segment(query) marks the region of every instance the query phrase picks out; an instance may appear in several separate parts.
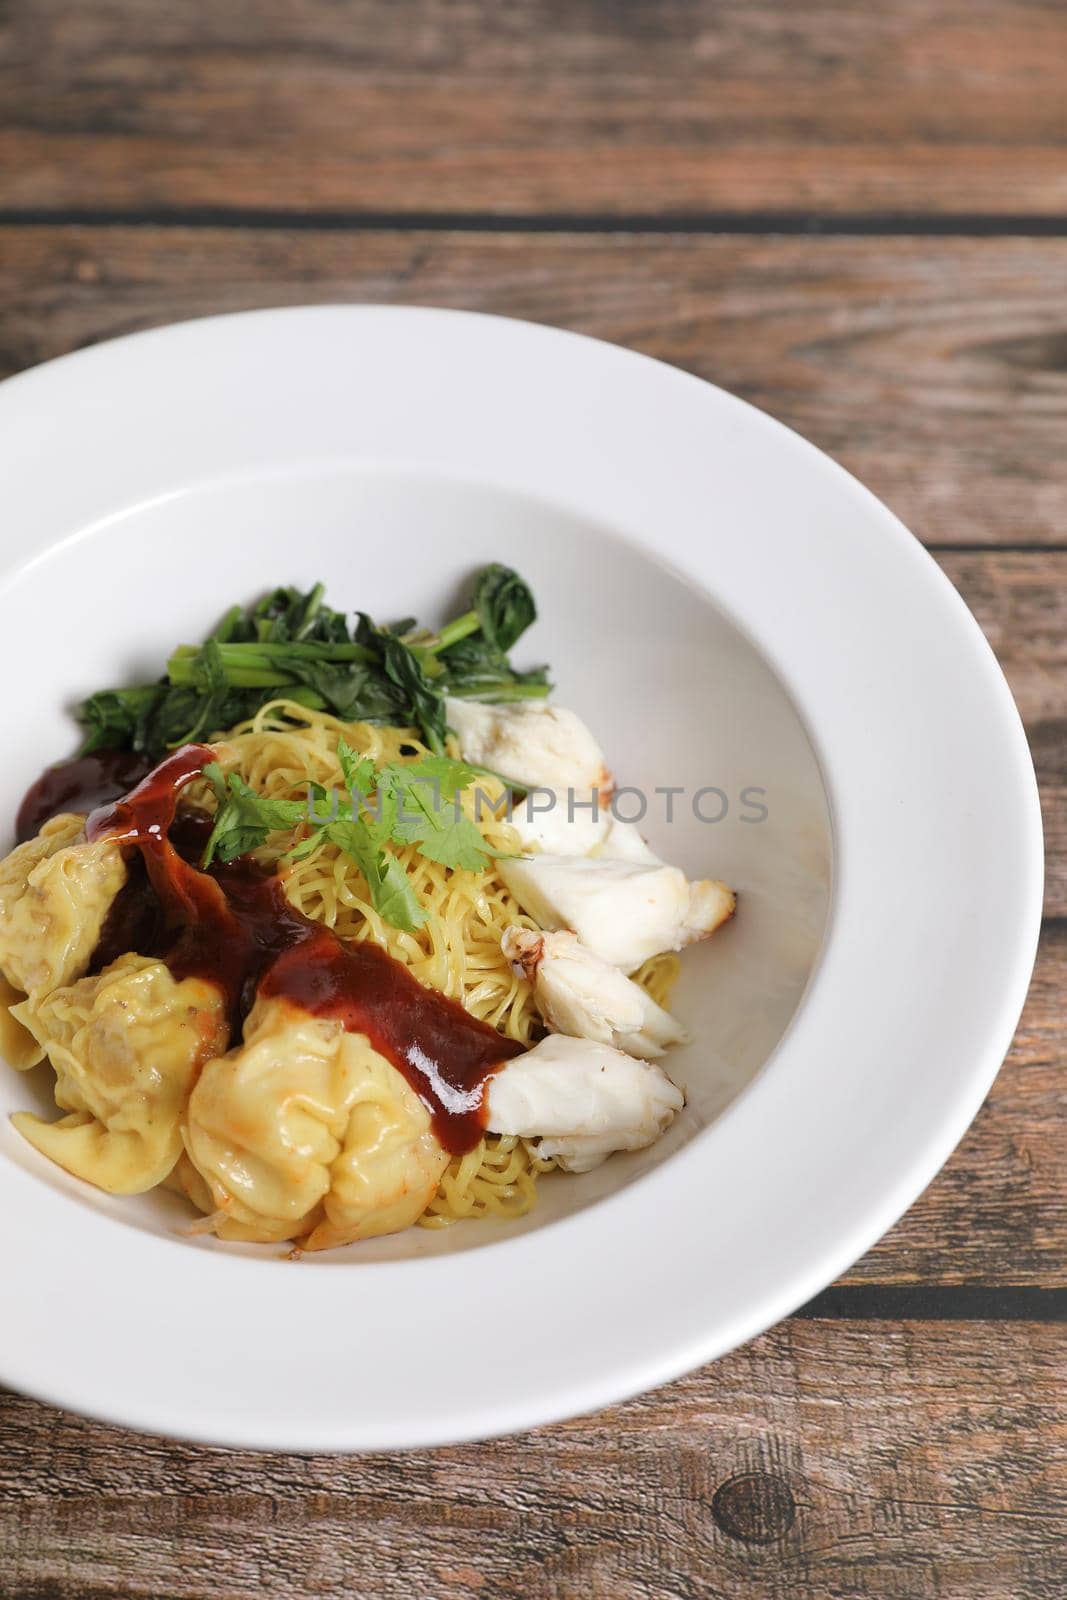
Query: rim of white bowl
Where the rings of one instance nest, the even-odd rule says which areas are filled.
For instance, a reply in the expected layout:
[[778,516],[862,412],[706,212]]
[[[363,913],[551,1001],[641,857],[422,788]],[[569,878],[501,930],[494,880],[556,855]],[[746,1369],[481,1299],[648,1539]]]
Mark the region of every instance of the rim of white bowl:
[[[540,325],[434,308],[322,306],[248,312],[152,329],[58,359],[0,385],[0,475],[8,526],[0,536],[0,582],[67,537],[144,502],[232,474],[370,464],[467,477],[588,514],[699,583],[762,650],[794,698],[821,763],[835,825],[835,898],[817,972],[771,1063],[720,1120],[655,1170],[611,1198],[545,1228],[487,1249],[416,1261],[302,1266],[175,1247],[77,1205],[14,1162],[0,1162],[7,1309],[0,1378],[15,1388],[103,1420],[214,1444],[312,1451],[430,1446],[519,1430],[619,1401],[725,1353],[793,1311],[866,1251],[929,1184],[972,1120],[1006,1053],[1029,985],[1041,919],[1043,867],[1040,809],[1030,753],[1012,697],[985,637],[940,569],[893,515],[837,464],[773,419],[700,379],[624,349]],[[510,1309],[503,1348],[487,1348],[472,1313],[489,1280],[494,1303]],[[709,528],[706,511],[731,493],[729,524]]]

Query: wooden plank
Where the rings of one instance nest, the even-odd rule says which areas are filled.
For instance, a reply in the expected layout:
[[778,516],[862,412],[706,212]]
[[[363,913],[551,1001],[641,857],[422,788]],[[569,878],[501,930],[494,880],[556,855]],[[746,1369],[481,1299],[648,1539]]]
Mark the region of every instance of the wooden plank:
[[1065,213],[1067,202],[1062,64],[1067,50],[1067,12],[1052,0],[890,0],[876,7],[826,0],[799,7],[786,0],[632,0],[567,6],[547,0],[506,7],[482,0],[382,4],[380,0],[245,0],[152,7],[141,0],[95,0],[90,7],[59,0],[7,0],[0,37],[0,190],[5,206],[253,206],[428,211],[664,213],[769,210]]
[[0,374],[116,333],[205,312],[306,301],[387,301],[457,306],[552,322],[635,347],[711,379],[783,418],[855,471],[927,541],[945,544],[1063,542],[1062,443],[1067,424],[1063,307],[1067,294],[1067,240],[926,240],[852,238],[567,236],[289,232],[243,230],[30,228],[0,231]]
[[793,1321],[700,1373],[612,1411],[510,1440],[427,1453],[365,1457],[258,1456],[170,1444],[87,1423],[13,1396],[0,1396],[0,1585],[23,1600],[96,1600],[165,1594],[172,1600],[217,1600],[302,1595],[448,1600],[847,1600],[965,1596],[973,1600],[1058,1600],[1067,1582],[1067,1429],[1061,1404],[1065,1371],[1063,1329],[1027,1324],[849,1325]]

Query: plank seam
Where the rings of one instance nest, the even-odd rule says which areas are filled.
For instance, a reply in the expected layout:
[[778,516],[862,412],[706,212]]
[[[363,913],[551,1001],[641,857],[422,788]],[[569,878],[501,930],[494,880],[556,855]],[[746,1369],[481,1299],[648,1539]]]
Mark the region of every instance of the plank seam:
[[936,555],[975,555],[998,554],[1042,555],[1067,553],[1067,542],[1038,543],[1022,541],[998,541],[965,543],[937,542],[926,542],[923,547],[930,553]]
[[184,228],[189,229],[227,228],[257,231],[344,232],[396,231],[417,232],[509,233],[754,235],[771,234],[860,237],[873,236],[1002,237],[1067,238],[1067,215],[962,213],[945,215],[910,213],[707,212],[703,213],[543,213],[362,211],[358,209],[289,210],[282,208],[191,206],[170,208],[38,207],[0,209],[0,227]]
[[1067,1323],[1067,1288],[1036,1285],[1003,1286],[918,1284],[894,1285],[871,1284],[839,1284],[828,1288],[793,1314],[804,1320],[849,1320]]

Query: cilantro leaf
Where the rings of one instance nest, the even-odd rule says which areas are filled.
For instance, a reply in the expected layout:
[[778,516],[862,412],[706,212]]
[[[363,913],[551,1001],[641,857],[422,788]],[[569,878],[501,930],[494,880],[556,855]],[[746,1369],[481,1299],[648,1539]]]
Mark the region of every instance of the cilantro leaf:
[[491,857],[483,836],[474,823],[461,813],[455,797],[478,776],[476,769],[464,763],[452,761],[445,757],[426,757],[408,764],[393,763],[382,769],[378,779],[395,798],[395,810],[390,834],[397,842],[417,845],[421,854],[447,867],[472,871],[482,871]]
[[393,856],[385,851],[363,818],[349,818],[326,824],[321,831],[321,837],[335,845],[354,860],[367,880],[372,904],[385,921],[405,931],[412,932],[426,922],[426,914],[420,905],[402,864]]
[[441,827],[426,818],[405,826],[406,842],[415,843],[423,856],[451,869],[478,872],[484,870],[490,858],[483,835],[471,820],[464,816]]
[[384,920],[403,931],[413,932],[427,921],[427,915],[419,903],[406,872],[400,862],[395,857],[383,854],[381,858],[382,866],[378,882],[371,885],[373,902]]
[[294,828],[306,813],[305,802],[269,799],[258,794],[234,772],[226,779],[216,761],[204,766],[203,775],[211,784],[218,801],[218,808],[213,827],[202,857],[202,866],[206,868],[214,858],[227,862],[263,844],[270,832]]
[[372,761],[353,750],[341,734],[336,742],[338,759],[348,792],[346,797],[315,782],[309,785],[306,800],[276,800],[259,795],[235,773],[225,777],[217,763],[208,763],[203,772],[216,794],[218,809],[202,862],[205,867],[214,859],[227,862],[262,845],[271,833],[306,825],[308,832],[287,854],[290,862],[302,861],[329,842],[352,858],[367,880],[371,902],[386,921],[409,932],[421,926],[426,919],[404,867],[388,847],[414,845],[423,856],[452,870],[483,871],[492,855],[478,827],[461,812],[456,797],[480,776],[482,769],[441,756],[425,756],[415,761],[387,763],[377,770]]
[[375,767],[369,757],[359,755],[347,743],[343,735],[338,735],[337,744],[337,755],[342,771],[346,788],[350,794],[356,792],[366,797],[375,786]]
[[418,781],[425,785],[433,785],[443,799],[451,800],[459,792],[474,782],[476,778],[485,774],[485,769],[444,756],[426,756],[407,763],[391,763],[382,768],[382,774],[388,775],[388,781],[408,784]]

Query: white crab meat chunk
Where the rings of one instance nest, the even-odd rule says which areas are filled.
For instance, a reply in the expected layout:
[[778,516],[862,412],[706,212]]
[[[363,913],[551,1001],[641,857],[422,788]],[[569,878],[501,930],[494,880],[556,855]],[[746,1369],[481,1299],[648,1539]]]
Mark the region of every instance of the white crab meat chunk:
[[653,865],[663,865],[662,859],[651,849],[635,824],[612,818],[603,841],[594,853],[601,859],[624,860]]
[[539,701],[514,705],[494,705],[451,697],[446,699],[447,722],[455,732],[463,760],[490,768],[522,788],[572,792],[585,798],[596,788],[606,796],[611,784],[601,749],[587,727],[574,712]]
[[586,947],[571,931],[536,932],[513,925],[506,929],[501,940],[502,952],[518,973],[533,982],[535,1002],[547,1026],[556,1032],[611,1045],[643,1060],[660,1057],[669,1046],[685,1041],[686,1034],[676,1020],[635,982]]
[[589,808],[591,801],[584,806],[575,806],[573,797],[564,792],[537,788],[515,802],[509,820],[525,849],[563,856],[585,856],[597,851],[605,842],[614,824],[606,805],[599,805],[595,815]]
[[723,884],[710,880],[690,883],[680,869],[659,863],[590,857],[581,858],[541,855],[528,858],[498,860],[498,870],[523,910],[544,930],[568,929],[576,933],[584,946],[624,972],[631,972],[652,956],[667,950],[678,950],[706,936],[734,913],[736,896]]
[[660,859],[651,849],[634,823],[619,820],[613,816],[609,800],[591,801],[582,802],[572,794],[538,788],[514,803],[509,819],[526,850],[535,849],[543,853],[573,857],[594,855],[601,859],[623,859],[660,865]]
[[508,1061],[490,1080],[488,1096],[488,1126],[491,1131],[536,1140],[542,1157],[554,1157],[565,1171],[580,1172],[591,1170],[615,1151],[644,1149],[658,1138],[684,1104],[684,1096],[657,1064],[638,1060],[610,1046],[589,1040],[552,1034],[523,1055]]

